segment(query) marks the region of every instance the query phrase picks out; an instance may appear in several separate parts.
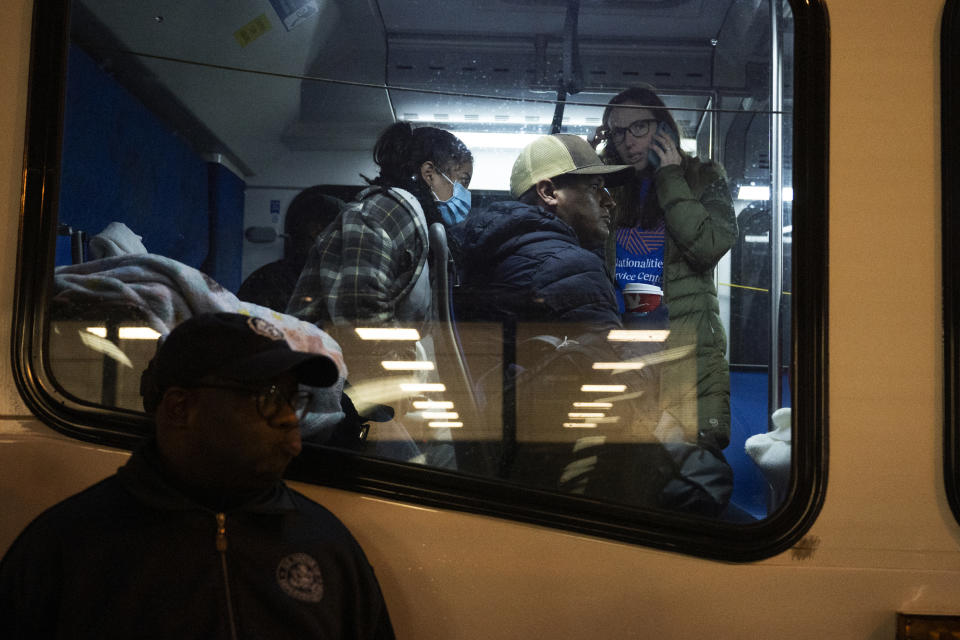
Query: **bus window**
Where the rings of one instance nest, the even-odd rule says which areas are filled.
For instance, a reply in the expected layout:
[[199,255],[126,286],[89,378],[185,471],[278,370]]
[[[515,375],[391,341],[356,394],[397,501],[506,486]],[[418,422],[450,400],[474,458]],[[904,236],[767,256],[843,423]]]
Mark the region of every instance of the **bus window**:
[[[139,378],[160,338],[190,314],[229,310],[272,318],[296,332],[300,318],[343,358],[345,379],[301,425],[306,446],[290,472],[297,479],[733,560],[766,556],[788,546],[815,515],[824,491],[826,271],[826,14],[818,2],[737,0],[607,2],[500,0],[340,3],[330,0],[246,1],[229,12],[165,2],[144,5],[101,0],[37,6],[23,237],[37,249],[22,265],[19,362],[25,398],[55,427],[84,439],[132,448],[150,430],[139,397]],[[286,306],[261,307],[236,295],[249,275],[265,265],[290,259],[286,220],[295,197],[312,186],[330,198],[340,215],[312,232],[314,250],[292,269],[301,276]],[[384,184],[385,158],[373,159],[378,139],[394,123],[449,132],[470,154],[445,173],[439,160]],[[347,247],[350,220],[363,220],[370,197],[387,198],[408,214],[416,243],[369,222],[390,267],[363,281],[349,264],[325,264],[321,247]],[[375,314],[333,309],[343,290],[374,297],[400,281],[410,285]],[[530,167],[514,161],[550,134],[564,150],[528,152]],[[553,173],[539,174],[544,152],[570,159]],[[441,212],[457,193],[466,219],[447,219]],[[337,285],[313,277],[323,267]]]

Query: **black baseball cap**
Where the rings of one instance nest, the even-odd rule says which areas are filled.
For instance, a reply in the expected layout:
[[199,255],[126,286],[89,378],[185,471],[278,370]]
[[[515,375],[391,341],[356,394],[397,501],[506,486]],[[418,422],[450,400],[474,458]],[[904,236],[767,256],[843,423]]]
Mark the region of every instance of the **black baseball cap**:
[[298,382],[315,387],[330,387],[339,379],[339,371],[334,361],[325,355],[291,350],[280,329],[263,318],[231,313],[196,314],[179,325],[158,344],[157,351],[141,378],[140,391],[145,408],[149,413],[155,410],[166,389],[175,386],[185,387],[200,386],[203,380],[222,379],[240,382],[253,382],[269,380],[289,371],[296,375]]

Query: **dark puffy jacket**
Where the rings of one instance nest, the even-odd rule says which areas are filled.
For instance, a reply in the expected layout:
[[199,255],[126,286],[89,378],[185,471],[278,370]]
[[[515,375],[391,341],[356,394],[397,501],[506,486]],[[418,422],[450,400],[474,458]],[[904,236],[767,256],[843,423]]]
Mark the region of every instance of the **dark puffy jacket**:
[[576,234],[570,226],[545,209],[513,201],[495,203],[483,210],[472,212],[464,223],[449,230],[459,266],[463,293],[457,296],[458,319],[487,320],[510,318],[523,322],[573,322],[586,324],[595,329],[619,327],[620,323],[613,284],[603,260],[599,255],[581,247]]

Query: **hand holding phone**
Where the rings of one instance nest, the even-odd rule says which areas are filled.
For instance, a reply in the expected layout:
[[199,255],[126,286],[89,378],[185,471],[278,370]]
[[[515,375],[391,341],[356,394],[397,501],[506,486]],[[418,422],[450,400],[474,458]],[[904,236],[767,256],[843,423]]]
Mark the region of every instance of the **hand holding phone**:
[[668,123],[660,121],[651,143],[648,153],[648,166],[655,170],[660,167],[661,161],[659,154],[655,149],[654,141],[659,133],[663,133],[670,137],[679,152],[680,146],[679,135],[672,129]]

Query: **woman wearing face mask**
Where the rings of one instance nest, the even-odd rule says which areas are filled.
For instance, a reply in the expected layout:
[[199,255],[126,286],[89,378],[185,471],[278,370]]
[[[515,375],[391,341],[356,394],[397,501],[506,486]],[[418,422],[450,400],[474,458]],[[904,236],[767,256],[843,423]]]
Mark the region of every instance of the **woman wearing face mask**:
[[726,338],[720,319],[714,273],[717,263],[737,240],[737,223],[724,170],[719,164],[690,156],[679,150],[679,128],[662,101],[650,88],[638,87],[621,92],[608,103],[597,138],[606,142],[601,155],[607,163],[634,165],[634,179],[612,193],[617,203],[605,252],[620,291],[630,282],[650,283],[663,288],[663,301],[660,312],[671,329],[667,347],[695,347],[695,370],[688,358],[663,368],[661,390],[662,438],[703,443],[722,450],[728,443],[730,425],[728,364],[725,358]]
[[[359,193],[356,200],[342,208],[338,217],[316,239],[286,312],[317,325],[386,326],[397,325],[425,330],[438,313],[433,307],[428,261],[428,226],[436,222],[450,224],[459,221],[469,212],[470,194],[466,189],[472,176],[473,160],[470,150],[450,132],[431,127],[414,128],[403,122],[389,126],[378,138],[372,156],[381,171],[375,179],[364,178],[370,186]],[[432,429],[415,437],[419,442],[415,445],[400,423],[378,426],[385,447],[375,454],[445,468],[457,467],[449,429]],[[382,380],[382,360],[412,360],[437,361],[427,345],[386,341],[370,346],[351,361],[351,382],[355,387],[368,380]],[[394,414],[401,416],[414,409],[403,399],[396,399]],[[328,442],[328,431],[318,430],[313,441]]]
[[356,201],[344,208],[337,220],[318,237],[286,311],[316,324],[333,323],[382,325],[426,321],[432,317],[427,258],[429,225],[435,222],[451,225],[461,221],[470,210],[470,193],[467,189],[473,172],[473,155],[460,140],[447,131],[431,127],[412,128],[409,123],[401,122],[390,126],[380,135],[373,152],[374,160],[380,168],[379,176],[372,180],[364,177],[370,186],[359,194]]

